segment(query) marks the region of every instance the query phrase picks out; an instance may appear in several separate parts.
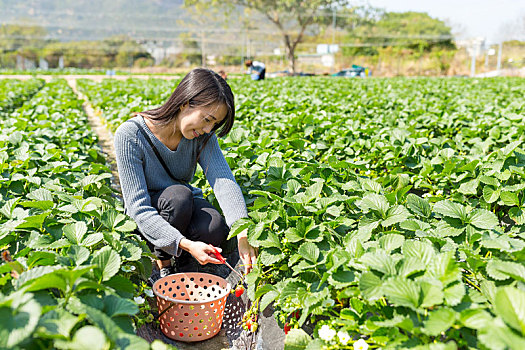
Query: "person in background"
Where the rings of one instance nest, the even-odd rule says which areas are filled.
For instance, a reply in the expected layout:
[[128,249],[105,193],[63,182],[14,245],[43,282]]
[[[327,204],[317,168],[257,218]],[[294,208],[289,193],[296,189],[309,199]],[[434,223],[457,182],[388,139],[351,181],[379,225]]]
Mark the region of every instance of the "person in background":
[[257,61],[248,60],[244,63],[248,69],[248,74],[250,74],[253,80],[264,80],[265,78],[265,73],[266,71],[265,64],[261,62]]
[[219,70],[218,73],[224,80],[227,80],[227,73],[223,70]]
[[[216,73],[208,69],[196,68],[184,77],[170,97],[162,106],[141,112],[119,126],[114,137],[117,163],[126,212],[136,221],[140,235],[144,237],[157,258],[161,278],[174,272],[170,261],[174,256],[177,267],[187,266],[191,256],[203,265],[208,263],[221,264],[214,256],[214,248],[225,242],[231,226],[235,221],[248,216],[243,194],[232,173],[219,146],[218,137],[224,137],[232,128],[235,114],[234,97],[228,83]],[[210,203],[204,199],[202,190],[191,185],[198,163],[201,167],[217,199],[224,216]],[[247,234],[243,232],[237,236],[238,251],[248,274],[256,260],[256,250],[248,243]]]

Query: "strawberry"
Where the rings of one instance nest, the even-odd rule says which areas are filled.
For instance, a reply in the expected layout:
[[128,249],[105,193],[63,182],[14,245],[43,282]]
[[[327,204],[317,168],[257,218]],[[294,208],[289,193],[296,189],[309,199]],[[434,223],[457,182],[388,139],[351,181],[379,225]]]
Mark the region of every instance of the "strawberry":
[[236,297],[240,297],[244,292],[244,287],[242,285],[238,285],[235,290],[235,295]]
[[252,323],[251,319],[248,319],[246,322],[246,324],[248,331],[251,331]]
[[288,334],[289,330],[290,332],[291,327],[288,322],[286,324],[285,322],[284,329],[285,334]]
[[296,319],[298,320],[300,318],[300,314],[301,315],[299,310],[297,310],[293,312],[292,315]]

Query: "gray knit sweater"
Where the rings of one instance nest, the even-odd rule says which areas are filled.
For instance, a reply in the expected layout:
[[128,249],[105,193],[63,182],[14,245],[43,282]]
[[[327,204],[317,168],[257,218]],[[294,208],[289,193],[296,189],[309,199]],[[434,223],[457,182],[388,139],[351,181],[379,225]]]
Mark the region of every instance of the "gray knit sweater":
[[[182,252],[178,244],[184,235],[162,218],[151,204],[151,194],[164,189],[176,183],[165,171],[148,142],[140,132],[137,125],[131,122],[125,122],[115,131],[114,141],[117,163],[124,203],[127,214],[133,218],[142,234],[154,245],[175,256],[179,256]],[[218,144],[217,138],[214,134],[203,149],[198,162],[205,173],[207,179],[214,192],[225,217],[226,222],[229,227],[237,220],[247,216],[247,210],[241,190],[235,180]],[[202,190],[187,184],[193,179],[196,168],[196,157],[205,137],[204,135],[192,140],[182,138],[176,150],[172,151],[157,138],[146,125],[142,116],[132,118],[139,122],[147,133],[174,177],[183,181],[191,189],[194,196],[202,198]]]

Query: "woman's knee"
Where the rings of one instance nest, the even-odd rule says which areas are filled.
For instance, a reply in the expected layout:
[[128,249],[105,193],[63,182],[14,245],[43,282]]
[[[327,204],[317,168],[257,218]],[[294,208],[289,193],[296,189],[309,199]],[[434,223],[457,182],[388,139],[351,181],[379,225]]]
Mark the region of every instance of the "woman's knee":
[[226,239],[229,233],[229,229],[222,215],[214,208],[201,208],[198,214],[194,213],[190,226],[191,235],[191,239],[197,240],[217,246],[221,245]]
[[185,230],[190,221],[193,209],[193,195],[190,189],[186,186],[177,184],[178,185],[173,185],[165,189],[157,196],[153,200],[153,204],[158,210],[160,215],[173,226],[180,230]]

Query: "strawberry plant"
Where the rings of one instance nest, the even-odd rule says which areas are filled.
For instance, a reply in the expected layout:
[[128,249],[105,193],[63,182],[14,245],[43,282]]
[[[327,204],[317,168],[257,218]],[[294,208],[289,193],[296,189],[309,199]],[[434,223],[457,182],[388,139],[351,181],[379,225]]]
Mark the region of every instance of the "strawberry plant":
[[122,213],[123,209],[109,184],[110,172],[96,143],[96,138],[88,126],[82,105],[64,80],[56,80],[44,86],[34,97],[30,91],[23,105],[0,116],[0,161],[3,177],[0,187],[0,249],[3,261],[0,267],[0,302],[1,326],[4,336],[0,337],[0,348],[75,348],[86,347],[86,338],[91,348],[149,348],[148,343],[136,335],[133,319],[140,309],[134,299],[145,290],[141,281],[149,276],[150,263],[145,245],[131,233],[137,226]]

